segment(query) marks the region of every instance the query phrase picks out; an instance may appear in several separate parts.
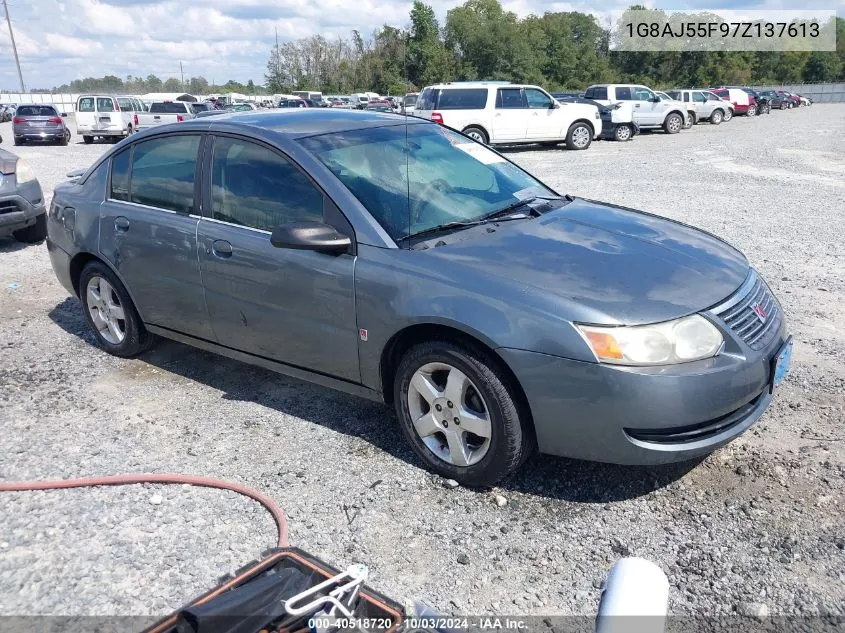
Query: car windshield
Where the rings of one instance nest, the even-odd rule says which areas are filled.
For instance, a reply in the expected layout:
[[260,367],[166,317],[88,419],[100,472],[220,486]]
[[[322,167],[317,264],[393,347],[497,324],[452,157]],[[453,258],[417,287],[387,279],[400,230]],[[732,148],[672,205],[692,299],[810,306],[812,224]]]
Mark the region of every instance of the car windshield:
[[448,223],[476,221],[530,197],[557,197],[555,193],[521,169],[490,149],[442,126],[430,124],[413,124],[371,128],[322,135],[299,140],[326,165],[373,216],[392,238],[397,241]]

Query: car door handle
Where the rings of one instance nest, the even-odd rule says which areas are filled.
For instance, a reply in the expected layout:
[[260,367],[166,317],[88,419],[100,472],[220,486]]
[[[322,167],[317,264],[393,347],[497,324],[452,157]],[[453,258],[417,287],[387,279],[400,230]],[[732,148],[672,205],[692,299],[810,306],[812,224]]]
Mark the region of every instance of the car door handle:
[[128,219],[124,216],[120,216],[115,218],[114,222],[115,230],[118,232],[124,232],[128,231],[130,223]]
[[226,258],[231,257],[233,251],[232,246],[228,241],[222,240],[215,240],[212,244],[211,250],[216,257],[222,258]]

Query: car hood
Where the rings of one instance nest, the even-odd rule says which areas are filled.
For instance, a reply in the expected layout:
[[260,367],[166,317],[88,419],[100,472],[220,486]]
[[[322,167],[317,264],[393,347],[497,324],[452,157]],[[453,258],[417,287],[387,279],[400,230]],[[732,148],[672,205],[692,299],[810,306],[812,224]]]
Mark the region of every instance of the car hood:
[[487,224],[445,237],[441,246],[423,251],[432,257],[432,269],[453,270],[453,279],[461,279],[454,271],[472,272],[464,279],[475,286],[480,279],[509,281],[524,291],[552,297],[563,312],[560,316],[570,320],[600,324],[638,324],[665,321],[709,308],[727,297],[741,285],[749,273],[749,263],[739,251],[713,235],[677,222],[642,212],[582,199],[574,199],[571,203],[538,218],[503,222],[491,233]]

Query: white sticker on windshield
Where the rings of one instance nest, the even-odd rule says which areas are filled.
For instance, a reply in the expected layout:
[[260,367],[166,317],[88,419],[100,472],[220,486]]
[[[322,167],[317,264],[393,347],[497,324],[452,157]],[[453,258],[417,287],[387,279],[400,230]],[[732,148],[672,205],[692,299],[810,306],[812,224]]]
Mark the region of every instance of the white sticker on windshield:
[[506,162],[505,159],[483,145],[476,143],[459,143],[454,145],[455,147],[465,152],[483,164],[489,164],[502,163]]

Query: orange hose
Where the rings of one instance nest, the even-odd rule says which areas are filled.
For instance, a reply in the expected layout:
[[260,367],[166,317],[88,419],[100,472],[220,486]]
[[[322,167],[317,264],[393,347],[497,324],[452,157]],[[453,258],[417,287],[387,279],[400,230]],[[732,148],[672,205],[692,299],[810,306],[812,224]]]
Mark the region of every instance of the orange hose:
[[262,504],[272,515],[278,530],[278,547],[285,547],[289,546],[287,522],[283,511],[271,498],[256,490],[242,485],[200,476],[176,474],[128,474],[107,476],[46,481],[0,482],[0,492],[17,492],[76,488],[85,487],[150,483],[159,484],[187,484],[195,486],[227,490],[246,496]]

